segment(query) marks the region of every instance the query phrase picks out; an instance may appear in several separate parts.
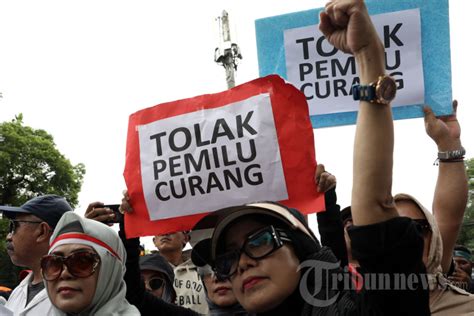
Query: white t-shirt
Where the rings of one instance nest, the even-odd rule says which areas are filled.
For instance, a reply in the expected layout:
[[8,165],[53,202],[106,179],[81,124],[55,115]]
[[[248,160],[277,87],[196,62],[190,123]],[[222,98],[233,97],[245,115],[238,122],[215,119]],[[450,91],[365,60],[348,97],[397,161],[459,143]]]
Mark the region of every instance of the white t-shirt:
[[190,259],[177,266],[170,265],[174,268],[175,277],[173,285],[177,295],[176,300],[176,304],[193,310],[198,313],[206,315],[209,311],[206,299],[206,292],[200,277],[197,272],[197,268]]

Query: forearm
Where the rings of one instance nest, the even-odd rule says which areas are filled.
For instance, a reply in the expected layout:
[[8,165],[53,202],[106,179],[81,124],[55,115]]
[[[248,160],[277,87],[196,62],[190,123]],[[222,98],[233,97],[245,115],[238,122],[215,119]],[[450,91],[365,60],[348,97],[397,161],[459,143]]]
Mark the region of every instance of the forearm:
[[[453,251],[463,219],[468,197],[468,181],[464,164],[461,160],[460,162],[440,162],[433,203],[433,213],[436,219],[443,241],[443,249],[442,266],[445,273],[449,268]],[[447,151],[460,149],[462,144],[458,141],[444,146],[438,145],[438,151]]]
[[[394,138],[393,133],[393,122],[390,106],[361,101],[359,109],[354,146],[352,204],[351,202],[353,220],[355,225],[367,225],[390,219],[397,214],[394,207],[391,194]],[[384,52],[382,43],[378,40],[362,51],[355,55],[360,77],[361,84],[367,84],[377,80],[379,76],[385,74]]]
[[337,202],[337,198],[335,188],[333,188],[326,192],[325,193],[325,206],[326,210],[323,212],[318,212],[317,215],[318,227],[321,239],[321,244],[330,248],[341,263],[341,266],[346,266],[348,262],[347,252],[344,235],[344,229],[340,214],[340,208]]

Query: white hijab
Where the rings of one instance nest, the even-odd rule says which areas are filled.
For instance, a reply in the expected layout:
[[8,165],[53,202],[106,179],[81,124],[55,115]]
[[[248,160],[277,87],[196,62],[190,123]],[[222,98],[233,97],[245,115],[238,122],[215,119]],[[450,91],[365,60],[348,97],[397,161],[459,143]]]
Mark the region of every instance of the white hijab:
[[[67,212],[62,217],[56,227],[50,240],[49,254],[57,247],[64,244],[84,244],[93,248],[99,255],[101,260],[96,289],[91,305],[77,315],[110,315],[115,316],[124,315],[131,316],[140,314],[136,307],[128,303],[125,297],[126,293],[126,285],[124,280],[126,255],[124,247],[117,233],[112,229],[106,225],[96,221],[84,218],[72,212]],[[67,315],[54,306],[54,315],[60,316]]]

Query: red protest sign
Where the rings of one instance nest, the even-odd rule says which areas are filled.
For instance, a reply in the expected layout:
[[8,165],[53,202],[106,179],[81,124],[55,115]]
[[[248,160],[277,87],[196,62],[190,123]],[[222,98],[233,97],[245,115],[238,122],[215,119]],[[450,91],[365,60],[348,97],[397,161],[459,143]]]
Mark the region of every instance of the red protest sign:
[[220,93],[196,97],[162,104],[139,111],[131,115],[129,121],[125,170],[124,175],[134,212],[126,216],[125,229],[128,237],[154,235],[191,229],[196,222],[208,212],[224,207],[265,200],[279,201],[306,214],[322,210],[324,206],[323,196],[317,192],[314,177],[316,164],[312,129],[305,97],[301,92],[278,76],[273,75],[260,78]]

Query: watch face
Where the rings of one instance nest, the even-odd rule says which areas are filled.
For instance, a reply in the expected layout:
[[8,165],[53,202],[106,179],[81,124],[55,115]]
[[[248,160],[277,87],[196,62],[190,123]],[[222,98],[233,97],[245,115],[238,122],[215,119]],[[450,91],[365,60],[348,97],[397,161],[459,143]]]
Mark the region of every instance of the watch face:
[[395,81],[391,77],[387,76],[384,76],[378,83],[376,90],[377,97],[380,101],[384,103],[388,103],[394,99],[396,94],[396,89],[397,89]]

